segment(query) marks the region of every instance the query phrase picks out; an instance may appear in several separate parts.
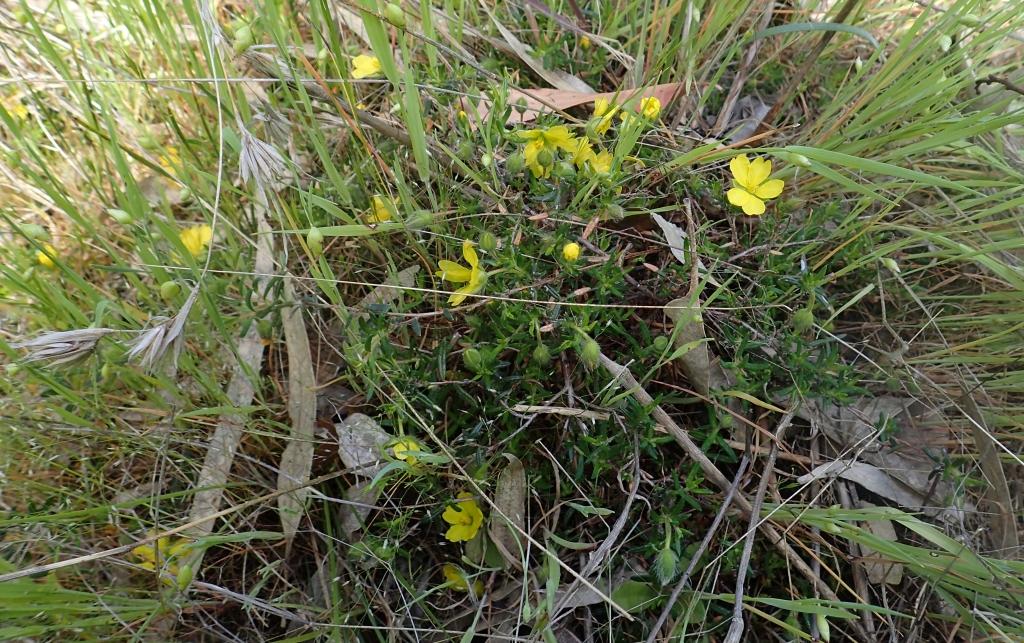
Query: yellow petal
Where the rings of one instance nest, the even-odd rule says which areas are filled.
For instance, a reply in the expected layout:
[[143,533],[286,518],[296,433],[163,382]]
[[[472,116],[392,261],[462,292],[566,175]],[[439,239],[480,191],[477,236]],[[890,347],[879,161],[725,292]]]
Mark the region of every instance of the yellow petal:
[[463,244],[463,256],[472,268],[477,268],[479,264],[478,256],[473,247],[473,243],[467,240]]
[[750,163],[749,184],[744,186],[752,192],[766,180],[771,173],[771,161],[767,160],[763,157],[757,157]]
[[471,277],[471,273],[470,269],[456,263],[446,260],[439,260],[438,265],[441,270],[436,274],[443,279],[451,282],[458,283],[469,281]]
[[529,168],[540,167],[537,161],[537,157],[540,151],[544,149],[544,141],[541,139],[537,139],[526,145],[523,152],[525,163]]
[[748,192],[740,188],[732,188],[727,193],[727,197],[730,203],[739,207],[745,207],[752,199],[756,199],[756,197]]
[[517,136],[518,136],[520,140],[529,140],[533,141],[535,140],[542,139],[544,134],[544,130],[538,130],[525,130],[517,132]]
[[778,179],[766,181],[755,190],[754,195],[762,199],[767,199],[774,198],[780,195],[784,187],[784,181]]
[[359,79],[378,74],[381,70],[381,66],[379,60],[375,57],[361,55],[354,58],[352,62],[353,64],[352,77]]
[[549,145],[562,149],[569,153],[573,153],[576,143],[575,137],[573,137],[566,126],[555,126],[547,129],[544,133],[544,138]]
[[750,176],[750,165],[749,161],[745,155],[741,154],[733,158],[730,162],[730,169],[733,175],[736,185],[743,188],[747,188],[750,184],[749,180]]
[[597,98],[594,102],[594,117],[600,117],[606,114],[609,108],[609,101],[605,98]]
[[656,119],[660,113],[661,109],[661,104],[659,99],[653,96],[642,99],[640,103],[641,111],[647,118]]
[[448,303],[456,306],[462,303],[466,298],[466,294],[463,293],[464,287],[449,296]]

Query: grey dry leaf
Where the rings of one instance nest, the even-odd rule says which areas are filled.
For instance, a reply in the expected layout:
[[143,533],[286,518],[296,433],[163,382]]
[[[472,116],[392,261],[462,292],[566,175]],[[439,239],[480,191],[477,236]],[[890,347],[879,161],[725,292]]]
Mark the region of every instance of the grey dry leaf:
[[[662,230],[665,235],[666,240],[673,255],[683,266],[687,266],[690,260],[687,255],[686,244],[687,233],[674,223],[668,221],[658,214],[653,212],[652,217]],[[722,285],[713,277],[707,274],[707,270],[702,261],[698,258],[697,264],[698,274],[707,276],[708,282],[717,287]]]
[[1009,490],[1007,480],[999,454],[998,444],[987,428],[983,414],[971,395],[965,390],[962,395],[963,408],[972,422],[971,432],[978,450],[982,474],[988,484],[984,494],[984,499],[988,515],[994,556],[1001,558],[1017,558],[1020,552],[1013,498]]
[[853,460],[838,460],[818,466],[809,473],[798,478],[798,483],[806,484],[814,480],[827,480],[839,477],[856,483],[868,491],[893,501],[902,507],[914,510],[922,508],[927,490],[920,491],[910,487],[877,467],[870,464]]
[[153,368],[170,350],[172,364],[175,368],[184,342],[184,326],[188,316],[199,294],[200,286],[198,282],[193,288],[188,298],[175,316],[161,321],[156,325],[145,331],[129,343],[132,348],[127,357],[129,361],[141,355],[140,365],[145,369]]
[[[526,499],[527,485],[524,466],[520,460],[511,454],[504,454],[510,463],[498,476],[494,500],[494,509],[488,523],[488,532],[492,540],[506,562],[506,566],[522,569],[521,555],[522,550],[519,535],[525,528]],[[509,523],[519,529],[514,529]]]
[[[288,356],[289,394],[287,407],[292,424],[292,433],[281,457],[277,487],[281,491],[308,482],[315,450],[316,382],[307,332],[301,308],[294,306],[296,299],[291,277],[285,281],[285,298],[294,304],[281,313]],[[286,556],[297,532],[309,488],[303,487],[278,497],[278,505],[286,542]]]
[[700,317],[700,305],[691,305],[689,298],[679,298],[665,305],[665,313],[676,324],[675,337],[675,344],[677,348],[700,341],[678,359],[684,372],[696,391],[705,397],[709,395],[712,381],[710,352],[706,340],[706,336],[703,323]]
[[70,331],[46,332],[32,339],[11,345],[15,348],[23,348],[28,350],[25,362],[49,361],[53,366],[73,362],[86,357],[93,351],[99,340],[108,335],[119,332],[109,328],[85,328]]
[[[880,554],[875,550],[861,544],[861,554],[868,579],[874,585],[888,584],[897,586],[902,580],[903,566],[895,562],[885,562],[878,560],[870,560],[879,558]],[[880,539],[891,542],[899,542],[892,521],[882,518],[868,521],[861,523],[864,528]],[[869,508],[876,507],[871,502],[861,501],[857,504],[859,508]]]
[[246,128],[241,130],[241,149],[239,163],[239,172],[244,183],[248,186],[253,182],[260,191],[272,190],[276,180],[284,174],[287,168],[285,161],[276,148],[252,135]]
[[382,448],[391,438],[374,419],[361,413],[353,413],[342,423],[335,424],[337,435],[339,456],[347,469],[353,470],[354,475],[372,478],[384,468],[387,464],[382,455]]
[[345,498],[349,503],[342,503],[339,511],[341,518],[340,523],[341,531],[350,542],[354,534],[363,527],[382,489],[380,485],[371,488],[369,479],[356,483],[346,490]]

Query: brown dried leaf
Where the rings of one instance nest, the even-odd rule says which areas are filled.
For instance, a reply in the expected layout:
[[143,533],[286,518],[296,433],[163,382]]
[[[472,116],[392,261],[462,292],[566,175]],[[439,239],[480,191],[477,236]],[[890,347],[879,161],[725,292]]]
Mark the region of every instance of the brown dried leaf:
[[680,357],[679,361],[684,372],[696,391],[702,395],[708,396],[710,391],[710,382],[711,358],[707,342],[702,340],[706,339],[705,329],[700,316],[699,305],[692,305],[688,298],[679,298],[664,306],[666,314],[676,324],[675,339],[675,348],[701,341]]
[[[288,410],[292,423],[292,431],[288,444],[282,454],[277,485],[278,491],[308,482],[315,450],[316,384],[307,332],[301,308],[294,306],[281,311],[289,363],[289,387]],[[298,529],[308,489],[304,487],[290,493],[280,496],[278,502],[286,544],[286,556]],[[296,299],[291,278],[285,280],[285,299],[293,303]]]
[[526,500],[527,485],[524,466],[520,460],[511,454],[504,454],[510,463],[501,473],[498,478],[494,499],[495,510],[490,517],[488,528],[489,535],[508,565],[522,570],[521,554],[522,550],[519,535],[525,528]]

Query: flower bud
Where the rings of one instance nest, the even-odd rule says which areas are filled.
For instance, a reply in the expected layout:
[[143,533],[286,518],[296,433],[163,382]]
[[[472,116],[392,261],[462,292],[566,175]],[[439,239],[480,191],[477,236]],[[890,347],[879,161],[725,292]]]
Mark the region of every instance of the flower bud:
[[794,165],[804,168],[811,168],[811,161],[804,155],[792,152],[787,152],[786,155],[788,162]]
[[262,339],[271,339],[273,335],[273,324],[271,320],[265,317],[257,321],[257,331]]
[[532,357],[534,363],[539,366],[546,366],[550,361],[551,357],[550,352],[546,345],[541,343],[533,350]]
[[893,392],[897,392],[901,390],[902,386],[900,380],[896,378],[889,378],[884,382],[885,386],[889,391]]
[[475,151],[475,147],[471,141],[467,140],[460,141],[460,143],[456,151],[456,156],[463,161],[468,161],[472,159]]
[[525,164],[525,159],[522,153],[516,152],[507,158],[505,163],[506,171],[512,176],[518,176],[522,171]]
[[678,565],[679,559],[671,547],[665,547],[659,552],[654,565],[655,574],[662,585],[668,585],[674,578],[678,570]]
[[523,115],[527,109],[528,105],[524,97],[519,97],[513,105],[515,111],[521,115]]
[[178,192],[178,197],[181,202],[187,201],[191,199],[193,195],[192,190],[188,187],[182,187]]
[[945,34],[940,34],[937,38],[937,42],[940,49],[944,52],[948,52],[952,45],[952,39],[949,35]]
[[137,139],[138,144],[144,149],[150,151],[159,149],[161,145],[158,139],[151,134],[145,133],[138,136]]
[[101,378],[104,380],[110,380],[113,372],[113,365],[108,362],[103,364],[101,368]]
[[858,55],[854,62],[854,67],[856,72],[861,72],[865,63],[863,61]]
[[571,263],[577,261],[581,250],[579,244],[571,242],[565,245],[562,250],[563,259]]
[[492,165],[493,161],[492,155],[488,154],[483,154],[481,157],[481,163],[484,167],[488,168]]
[[20,365],[16,363],[10,363],[5,365],[5,369],[8,376],[13,377],[19,374],[21,369]]
[[587,368],[592,370],[599,364],[601,355],[601,349],[597,342],[593,339],[587,338],[583,344],[582,348],[579,349],[579,353],[582,360]]
[[13,15],[14,19],[19,23],[23,25],[29,23],[30,17],[28,13],[22,9],[20,8],[14,10]]
[[176,578],[176,584],[179,591],[184,592],[189,586],[193,578],[193,569],[190,564],[181,565]]
[[116,209],[108,209],[107,212],[117,223],[123,226],[127,226],[133,223],[134,219],[132,215],[124,210]]
[[330,51],[325,47],[323,47],[318,50],[316,57],[318,63],[322,64],[326,62],[330,57]]
[[887,269],[895,274],[900,274],[901,271],[896,261],[888,257],[885,257],[880,260]]
[[798,333],[802,333],[807,331],[814,325],[815,319],[811,310],[804,308],[794,312],[791,322],[793,330]]
[[385,8],[385,16],[388,22],[401,29],[405,29],[407,22],[404,13],[401,8],[401,7],[394,3],[388,2]]
[[662,334],[654,339],[653,345],[656,351],[660,352],[664,352],[668,346],[669,341],[667,337]]
[[463,350],[462,361],[466,368],[473,372],[478,373],[483,369],[483,357],[478,349],[471,347]]
[[589,50],[591,47],[591,42],[588,36],[582,36],[579,42],[580,48],[584,50]]
[[410,218],[406,220],[407,227],[411,229],[421,229],[431,225],[434,221],[434,214],[426,210],[416,210]]
[[176,281],[170,280],[162,283],[160,286],[160,290],[161,296],[165,299],[171,299],[177,296],[181,291],[181,285]]
[[482,250],[488,253],[492,253],[497,249],[498,243],[497,237],[489,231],[485,231],[480,235],[479,245]]
[[36,224],[23,224],[21,227],[23,233],[26,237],[37,240],[46,240],[50,238],[50,234],[43,226]]
[[537,154],[537,163],[543,167],[550,167],[554,162],[554,155],[550,150],[544,149]]
[[319,257],[323,251],[323,236],[317,227],[313,227],[308,231],[306,242],[314,259]]
[[235,40],[232,46],[232,48],[236,55],[240,55],[253,45],[255,42],[255,38],[252,29],[249,25],[245,25],[236,30],[235,35]]
[[970,14],[965,14],[957,17],[957,21],[962,25],[969,28],[974,28],[980,26],[981,22],[981,19],[974,15]]
[[817,613],[816,615],[816,619],[820,640],[825,643],[829,643],[830,639],[830,627],[825,614]]
[[607,219],[613,221],[620,221],[624,219],[626,215],[626,213],[623,207],[615,203],[610,203],[605,208],[604,212]]

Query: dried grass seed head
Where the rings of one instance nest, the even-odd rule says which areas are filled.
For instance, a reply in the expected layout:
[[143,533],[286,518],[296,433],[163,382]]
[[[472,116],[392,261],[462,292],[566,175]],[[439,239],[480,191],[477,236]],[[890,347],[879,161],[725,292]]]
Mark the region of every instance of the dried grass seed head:
[[24,348],[28,350],[25,362],[49,361],[53,366],[77,361],[86,357],[94,350],[99,340],[108,335],[119,331],[108,328],[86,328],[69,331],[46,332],[35,338],[14,345],[15,348]]
[[198,296],[200,286],[197,284],[180,310],[174,317],[164,320],[142,333],[128,344],[132,347],[128,355],[128,361],[140,356],[140,365],[147,370],[158,363],[170,351],[173,364],[176,368],[179,356],[184,343],[184,326],[190,311]]
[[248,187],[251,182],[255,182],[257,188],[263,191],[273,188],[274,182],[283,175],[287,167],[285,161],[279,152],[271,145],[255,137],[247,130],[243,129],[241,137],[241,148],[239,170],[242,179]]

